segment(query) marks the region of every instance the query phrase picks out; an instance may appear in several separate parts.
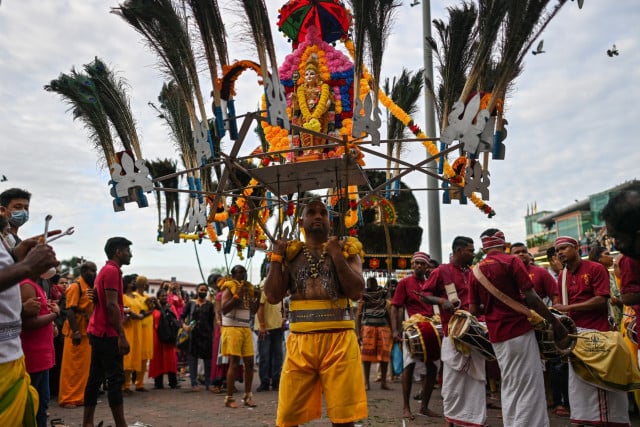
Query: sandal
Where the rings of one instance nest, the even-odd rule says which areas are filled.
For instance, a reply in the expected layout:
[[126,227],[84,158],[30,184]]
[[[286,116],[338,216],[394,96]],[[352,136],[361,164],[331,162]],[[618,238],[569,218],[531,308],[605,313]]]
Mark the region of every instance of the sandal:
[[562,406],[556,406],[551,412],[557,416],[562,417],[569,417],[570,413],[568,409]]
[[249,393],[245,393],[243,400],[244,401],[244,405],[248,407],[255,407],[258,405],[253,402],[253,397],[252,392],[247,392]]
[[239,406],[234,397],[232,396],[225,396],[225,400],[224,401],[225,407],[232,408],[238,408]]
[[56,419],[51,419],[50,422],[51,427],[69,427],[63,422],[65,421],[61,418],[54,418]]

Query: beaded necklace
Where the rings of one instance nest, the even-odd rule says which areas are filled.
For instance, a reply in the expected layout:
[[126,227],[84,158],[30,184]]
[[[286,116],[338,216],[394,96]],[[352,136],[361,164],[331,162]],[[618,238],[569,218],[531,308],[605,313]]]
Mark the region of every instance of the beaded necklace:
[[326,258],[327,253],[326,248],[326,244],[323,244],[321,253],[320,258],[316,260],[314,256],[311,254],[306,245],[303,246],[303,253],[308,263],[310,271],[309,277],[316,279],[319,275],[319,268],[324,262]]

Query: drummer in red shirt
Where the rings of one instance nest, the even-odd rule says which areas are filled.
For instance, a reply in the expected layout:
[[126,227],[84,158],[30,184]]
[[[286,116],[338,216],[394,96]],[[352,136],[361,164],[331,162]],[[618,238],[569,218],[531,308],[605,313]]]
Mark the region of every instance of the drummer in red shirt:
[[[550,312],[534,291],[534,286],[521,260],[515,256],[506,254],[506,241],[503,231],[493,228],[484,231],[481,235],[482,249],[486,256],[474,269],[474,275],[470,284],[470,312],[476,316],[483,305],[490,340],[494,348],[502,377],[502,387],[501,400],[504,426],[549,426],[542,370],[538,347],[533,328],[528,318],[532,316],[527,310],[527,315],[514,309],[525,303],[553,326],[555,340],[562,343],[561,348],[567,348],[567,331]],[[488,290],[491,285],[508,297],[513,308]]]
[[469,310],[469,285],[472,275],[470,268],[475,254],[473,239],[463,236],[457,236],[453,241],[450,263],[440,265],[432,272],[422,290],[433,294],[433,296],[424,296],[423,299],[430,304],[439,304],[443,336],[441,354],[441,359],[443,366],[442,393],[444,414],[447,426],[459,425],[481,427],[486,425],[487,411],[485,391],[486,385],[485,359],[476,350],[468,354],[458,351],[448,332],[449,322],[456,309]]
[[402,383],[404,407],[403,412],[403,417],[411,420],[415,418],[410,409],[410,399],[412,382],[414,373],[422,377],[422,399],[421,414],[435,417],[442,416],[428,409],[428,405],[436,380],[438,368],[434,362],[425,363],[419,359],[411,357],[407,343],[403,339],[402,321],[416,314],[420,314],[427,317],[433,316],[433,307],[422,301],[418,295],[424,285],[429,274],[432,269],[430,256],[423,252],[415,252],[412,257],[413,275],[406,277],[399,281],[391,303],[392,307],[391,318],[393,338],[395,342],[403,342],[403,362]]
[[[555,246],[558,257],[565,267],[558,277],[558,281],[563,303],[554,305],[555,309],[566,313],[574,320],[579,332],[587,330],[606,332],[611,330],[608,315],[608,299],[610,295],[609,273],[601,263],[581,259],[577,240],[571,237],[563,236],[556,239]],[[573,424],[604,425],[629,426],[628,401],[624,391],[605,390],[585,381],[578,376],[570,362],[569,367],[569,390],[570,420]]]

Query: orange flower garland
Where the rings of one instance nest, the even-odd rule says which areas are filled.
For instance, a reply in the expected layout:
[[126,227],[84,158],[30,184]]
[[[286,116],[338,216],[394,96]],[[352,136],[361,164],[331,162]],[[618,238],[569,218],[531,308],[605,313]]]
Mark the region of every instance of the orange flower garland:
[[[285,129],[278,126],[273,126],[266,121],[261,122],[266,141],[269,143],[269,152],[273,152],[285,150],[290,148],[289,132]],[[267,117],[265,96],[263,94],[261,108],[263,112],[261,116]]]

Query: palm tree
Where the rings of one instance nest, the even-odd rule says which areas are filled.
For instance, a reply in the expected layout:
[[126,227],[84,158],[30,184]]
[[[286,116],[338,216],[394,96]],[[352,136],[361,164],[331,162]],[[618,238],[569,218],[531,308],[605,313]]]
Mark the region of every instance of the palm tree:
[[[403,68],[401,74],[397,79],[395,76],[391,84],[389,78],[385,79],[383,90],[393,101],[397,105],[410,116],[414,114],[418,111],[418,107],[417,103],[423,90],[424,80],[424,70],[420,69],[414,74]],[[402,151],[402,144],[399,142],[392,142],[393,140],[406,138],[406,126],[398,119],[387,113],[387,138],[389,141],[387,145],[387,180],[399,173],[399,164],[396,164],[395,173],[392,173],[391,157],[394,157],[394,148],[395,150],[395,158],[400,160],[400,155]]]

